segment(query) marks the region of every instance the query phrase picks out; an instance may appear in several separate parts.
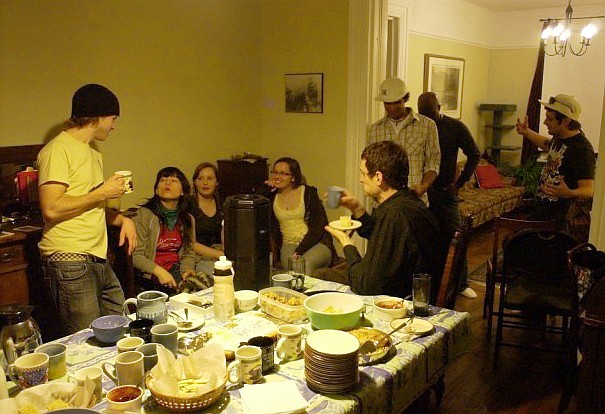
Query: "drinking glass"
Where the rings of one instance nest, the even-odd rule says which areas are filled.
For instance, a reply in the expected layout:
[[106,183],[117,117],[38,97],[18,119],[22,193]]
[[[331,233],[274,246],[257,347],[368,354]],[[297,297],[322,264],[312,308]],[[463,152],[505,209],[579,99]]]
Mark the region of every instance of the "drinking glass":
[[429,307],[431,278],[429,274],[423,273],[417,273],[413,275],[412,295],[413,299],[414,314],[417,316],[428,316],[429,312]]

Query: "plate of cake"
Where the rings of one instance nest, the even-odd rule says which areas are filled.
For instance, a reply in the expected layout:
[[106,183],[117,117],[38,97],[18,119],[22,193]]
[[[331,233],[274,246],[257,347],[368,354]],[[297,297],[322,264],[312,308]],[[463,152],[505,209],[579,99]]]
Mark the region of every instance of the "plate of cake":
[[349,216],[340,216],[341,219],[330,222],[329,226],[338,230],[344,231],[353,230],[361,227],[361,222],[353,219]]

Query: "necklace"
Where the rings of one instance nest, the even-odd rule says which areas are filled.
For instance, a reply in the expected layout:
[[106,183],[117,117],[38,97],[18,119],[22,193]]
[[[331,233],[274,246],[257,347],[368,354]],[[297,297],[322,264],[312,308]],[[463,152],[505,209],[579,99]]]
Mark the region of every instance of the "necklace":
[[285,192],[278,193],[279,198],[278,203],[282,208],[288,211],[293,209],[297,207],[301,187]]

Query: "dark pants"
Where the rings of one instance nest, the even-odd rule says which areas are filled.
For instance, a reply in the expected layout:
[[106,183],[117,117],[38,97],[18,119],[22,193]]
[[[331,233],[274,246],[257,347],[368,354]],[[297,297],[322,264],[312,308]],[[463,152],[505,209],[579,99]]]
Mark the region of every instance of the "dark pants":
[[178,293],[178,286],[182,280],[180,269],[180,263],[176,263],[172,265],[169,271],[175,280],[177,284],[177,288],[171,288],[161,285],[154,276],[152,278],[148,278],[142,275],[139,275],[138,280],[138,291],[141,292],[151,290],[155,290],[160,291],[172,296]]
[[[443,188],[430,188],[428,191],[429,209],[433,214],[436,219],[440,229],[441,237],[440,247],[443,255],[441,259],[442,269],[445,265],[448,250],[454,235],[461,223],[461,218],[458,203],[457,192],[452,188],[447,187]],[[468,287],[467,276],[467,264],[465,256],[464,261],[464,267],[460,278],[459,289],[461,291]]]

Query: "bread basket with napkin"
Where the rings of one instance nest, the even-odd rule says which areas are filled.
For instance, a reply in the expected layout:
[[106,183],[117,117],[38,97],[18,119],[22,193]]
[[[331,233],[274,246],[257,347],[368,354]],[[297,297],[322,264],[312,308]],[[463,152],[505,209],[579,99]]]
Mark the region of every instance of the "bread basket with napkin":
[[220,345],[214,344],[198,350],[192,354],[178,359],[168,350],[158,347],[158,363],[146,376],[146,385],[157,404],[171,411],[184,413],[197,411],[208,407],[217,401],[225,391],[226,377],[226,363],[224,351]]

